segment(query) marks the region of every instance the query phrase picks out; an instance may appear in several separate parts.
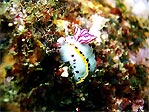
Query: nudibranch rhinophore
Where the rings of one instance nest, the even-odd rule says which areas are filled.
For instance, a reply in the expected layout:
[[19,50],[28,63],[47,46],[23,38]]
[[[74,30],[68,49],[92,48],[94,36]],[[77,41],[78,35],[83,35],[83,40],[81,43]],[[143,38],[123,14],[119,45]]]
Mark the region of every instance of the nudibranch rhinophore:
[[83,82],[86,77],[87,77],[89,73],[94,71],[96,67],[96,63],[95,56],[93,53],[93,49],[87,44],[96,38],[94,35],[89,34],[89,33],[86,29],[80,30],[81,29],[76,27],[75,30],[75,35],[73,36],[61,37],[57,40],[59,47],[59,51],[63,62],[69,62],[72,68],[72,72],[74,73],[74,78],[77,84]]

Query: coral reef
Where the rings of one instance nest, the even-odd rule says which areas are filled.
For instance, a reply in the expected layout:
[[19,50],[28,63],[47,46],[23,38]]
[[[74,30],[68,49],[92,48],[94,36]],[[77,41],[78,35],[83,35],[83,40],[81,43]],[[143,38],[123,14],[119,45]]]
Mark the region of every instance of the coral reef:
[[[103,0],[99,1],[89,0],[66,0],[26,0],[22,1],[16,0],[3,0],[0,4],[0,111],[30,112],[31,111],[114,111],[132,111],[136,112],[141,111],[149,111],[149,66],[148,62],[149,56],[149,28],[148,30],[149,22],[149,17],[148,13],[137,12],[135,8],[139,5],[133,1],[130,3],[126,0],[122,1],[118,0]],[[77,84],[74,78],[75,76],[71,63],[61,60],[61,56],[58,51],[59,47],[57,40],[63,37],[67,37],[76,35],[75,39],[79,40],[81,36],[86,39],[86,35],[96,38],[91,39],[91,41],[86,41],[80,44],[86,44],[92,48],[91,53],[95,54],[96,66],[95,71],[86,76],[81,83]],[[147,4],[149,4],[147,0],[139,0],[144,8],[139,10],[144,11],[148,10]],[[83,29],[78,35],[75,30],[76,26]],[[68,49],[64,49],[69,52],[69,46]],[[135,5],[132,9],[133,3]],[[77,65],[81,66],[79,63]],[[81,51],[82,49],[77,50]]]

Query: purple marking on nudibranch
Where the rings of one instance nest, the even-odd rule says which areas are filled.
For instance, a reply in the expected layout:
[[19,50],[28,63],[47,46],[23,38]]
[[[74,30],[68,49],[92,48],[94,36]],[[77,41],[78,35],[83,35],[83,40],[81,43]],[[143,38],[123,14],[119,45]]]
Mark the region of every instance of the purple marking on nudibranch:
[[74,39],[82,44],[87,44],[96,38],[95,36],[89,33],[87,29],[85,29],[81,30],[81,29],[77,27],[76,26],[75,31]]

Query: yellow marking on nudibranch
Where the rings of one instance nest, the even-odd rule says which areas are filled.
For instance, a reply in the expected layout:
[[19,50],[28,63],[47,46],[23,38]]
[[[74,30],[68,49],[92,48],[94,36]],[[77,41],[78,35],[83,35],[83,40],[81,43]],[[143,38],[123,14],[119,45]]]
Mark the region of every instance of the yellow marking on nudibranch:
[[83,78],[82,77],[80,81],[76,82],[76,84],[78,84],[84,81],[84,79],[88,76],[89,72],[89,68],[88,70],[89,66],[89,65],[87,61],[85,56],[84,55],[80,53],[80,50],[76,48],[73,44],[68,44],[68,46],[73,47],[75,51],[81,58],[85,64],[86,72],[86,74]]

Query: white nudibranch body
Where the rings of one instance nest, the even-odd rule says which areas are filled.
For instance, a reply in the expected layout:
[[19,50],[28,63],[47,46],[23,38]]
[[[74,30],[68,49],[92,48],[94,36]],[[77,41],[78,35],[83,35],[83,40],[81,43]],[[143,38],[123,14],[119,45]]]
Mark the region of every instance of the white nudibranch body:
[[77,84],[83,82],[86,77],[87,77],[89,73],[94,71],[96,67],[96,63],[95,56],[93,53],[93,49],[86,43],[88,43],[97,37],[92,36],[94,35],[89,34],[87,30],[85,29],[80,31],[79,27],[78,29],[77,27],[75,30],[75,36],[68,36],[64,38],[64,37],[59,38],[57,41],[59,45],[59,51],[63,62],[69,62],[72,68],[72,72],[74,73],[74,78]]

